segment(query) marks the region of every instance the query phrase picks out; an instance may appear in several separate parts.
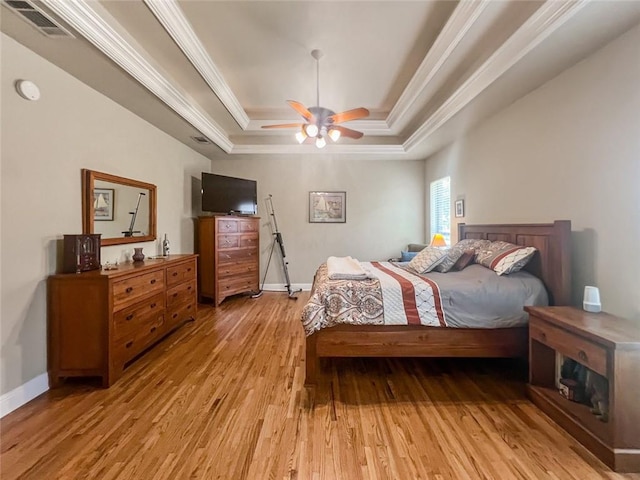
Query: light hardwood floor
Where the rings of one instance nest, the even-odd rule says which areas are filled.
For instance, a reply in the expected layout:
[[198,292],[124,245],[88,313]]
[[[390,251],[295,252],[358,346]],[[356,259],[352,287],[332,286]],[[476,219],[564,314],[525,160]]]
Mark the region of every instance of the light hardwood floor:
[[1,420],[1,479],[150,479],[297,480],[442,479],[640,479],[640,475],[620,475],[612,472],[532,405],[524,395],[524,366],[507,360],[375,359],[334,359],[323,362],[323,375],[315,392],[303,389],[304,334],[298,318],[308,293],[294,301],[279,293],[266,293],[259,299],[231,298],[217,308],[201,305],[197,321],[187,324],[131,365],[121,380],[107,390],[80,381],[46,393]]

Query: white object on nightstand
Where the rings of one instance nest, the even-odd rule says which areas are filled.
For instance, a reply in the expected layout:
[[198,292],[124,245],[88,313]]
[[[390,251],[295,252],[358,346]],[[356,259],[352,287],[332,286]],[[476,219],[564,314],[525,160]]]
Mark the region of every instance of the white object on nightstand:
[[16,89],[20,96],[28,100],[35,101],[40,98],[40,90],[36,84],[28,80],[18,80],[15,85]]
[[588,312],[597,313],[601,311],[600,293],[598,288],[594,286],[585,286],[584,292],[583,303],[583,309]]

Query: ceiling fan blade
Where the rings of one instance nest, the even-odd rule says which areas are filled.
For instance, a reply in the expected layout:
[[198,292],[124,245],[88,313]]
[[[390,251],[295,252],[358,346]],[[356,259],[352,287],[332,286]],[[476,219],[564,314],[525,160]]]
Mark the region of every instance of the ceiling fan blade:
[[367,117],[371,113],[365,108],[361,107],[358,108],[335,114],[327,118],[335,124],[336,124],[353,120]]
[[358,139],[362,137],[363,133],[358,131],[341,126],[337,125],[333,125],[330,129],[335,129],[341,132],[341,136],[347,137],[349,138]]
[[291,100],[287,100],[288,104],[308,121],[311,121],[313,117],[312,113],[302,104],[298,102]]
[[297,127],[298,128],[302,127],[303,123],[290,123],[288,124],[264,125],[260,127],[266,129],[279,128],[293,128]]

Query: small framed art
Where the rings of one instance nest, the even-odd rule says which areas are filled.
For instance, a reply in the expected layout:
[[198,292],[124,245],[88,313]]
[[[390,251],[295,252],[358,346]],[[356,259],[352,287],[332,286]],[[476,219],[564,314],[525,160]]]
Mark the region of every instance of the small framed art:
[[114,189],[100,188],[96,188],[93,190],[94,214],[94,221],[114,221]]
[[464,217],[464,200],[460,199],[455,201],[455,217]]
[[323,192],[315,191],[309,193],[309,223],[346,223],[346,192]]

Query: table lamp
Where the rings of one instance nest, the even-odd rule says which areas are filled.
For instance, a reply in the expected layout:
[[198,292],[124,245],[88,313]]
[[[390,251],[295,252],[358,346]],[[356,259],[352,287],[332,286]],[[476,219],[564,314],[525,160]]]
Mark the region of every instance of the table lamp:
[[434,233],[432,240],[430,244],[431,247],[446,247],[447,245],[444,236],[440,233],[436,233],[435,235]]

